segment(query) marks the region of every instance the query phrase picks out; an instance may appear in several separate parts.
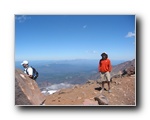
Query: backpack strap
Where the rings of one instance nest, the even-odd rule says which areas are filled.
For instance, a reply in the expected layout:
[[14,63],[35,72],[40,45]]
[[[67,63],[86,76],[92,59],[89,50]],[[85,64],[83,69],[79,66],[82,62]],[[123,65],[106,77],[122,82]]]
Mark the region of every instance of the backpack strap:
[[35,68],[31,66],[31,67],[33,70],[33,78],[35,81],[38,76],[38,73],[36,69]]
[[28,71],[26,70],[29,68],[27,68],[24,70],[27,75],[29,75]]

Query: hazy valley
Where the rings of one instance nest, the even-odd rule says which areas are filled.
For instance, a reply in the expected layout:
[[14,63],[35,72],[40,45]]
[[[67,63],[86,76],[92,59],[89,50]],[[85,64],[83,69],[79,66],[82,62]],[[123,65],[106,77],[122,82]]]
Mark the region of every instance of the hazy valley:
[[[72,87],[72,85],[79,84],[83,84],[87,82],[89,80],[95,80],[99,79],[100,75],[99,77],[98,66],[99,60],[66,60],[54,61],[50,60],[52,61],[30,61],[30,65],[36,68],[39,73],[39,78],[38,76],[37,82],[40,88],[43,89],[47,88],[53,90],[69,87]],[[119,70],[123,70],[125,66],[128,66],[129,62],[119,61],[112,61],[113,69],[112,73],[113,75],[117,73]],[[19,68],[19,69],[23,70],[23,67],[19,64],[23,61],[17,61],[15,64],[15,68]],[[129,63],[132,64],[134,63]]]

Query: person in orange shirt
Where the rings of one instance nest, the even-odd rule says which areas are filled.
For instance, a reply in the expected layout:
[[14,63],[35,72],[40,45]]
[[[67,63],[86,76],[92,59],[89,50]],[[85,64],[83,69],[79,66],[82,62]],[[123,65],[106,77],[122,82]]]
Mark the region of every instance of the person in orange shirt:
[[108,55],[106,53],[102,53],[102,55],[101,53],[102,59],[100,59],[98,69],[100,73],[100,78],[102,82],[102,87],[101,91],[105,90],[104,89],[104,84],[107,83],[108,83],[108,92],[110,93],[111,92],[110,87],[110,73],[112,69],[111,62],[108,58]]

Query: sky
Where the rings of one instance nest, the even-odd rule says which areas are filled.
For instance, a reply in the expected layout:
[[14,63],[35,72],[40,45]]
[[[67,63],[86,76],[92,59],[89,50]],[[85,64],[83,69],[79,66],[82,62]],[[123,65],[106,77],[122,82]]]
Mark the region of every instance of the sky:
[[136,15],[15,15],[15,61],[24,60],[61,60],[84,59],[101,59],[101,53],[106,52],[109,58],[113,60],[131,60],[135,58],[136,52],[136,39],[135,35],[136,27]]

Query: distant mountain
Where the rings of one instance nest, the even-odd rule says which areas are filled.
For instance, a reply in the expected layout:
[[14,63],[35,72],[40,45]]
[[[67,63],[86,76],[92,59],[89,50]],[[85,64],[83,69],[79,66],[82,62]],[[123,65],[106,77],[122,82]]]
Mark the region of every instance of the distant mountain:
[[112,73],[111,74],[113,75],[118,74],[119,71],[123,71],[123,70],[127,69],[132,66],[135,67],[135,59],[132,59],[134,60],[124,62],[117,65],[113,66]]

